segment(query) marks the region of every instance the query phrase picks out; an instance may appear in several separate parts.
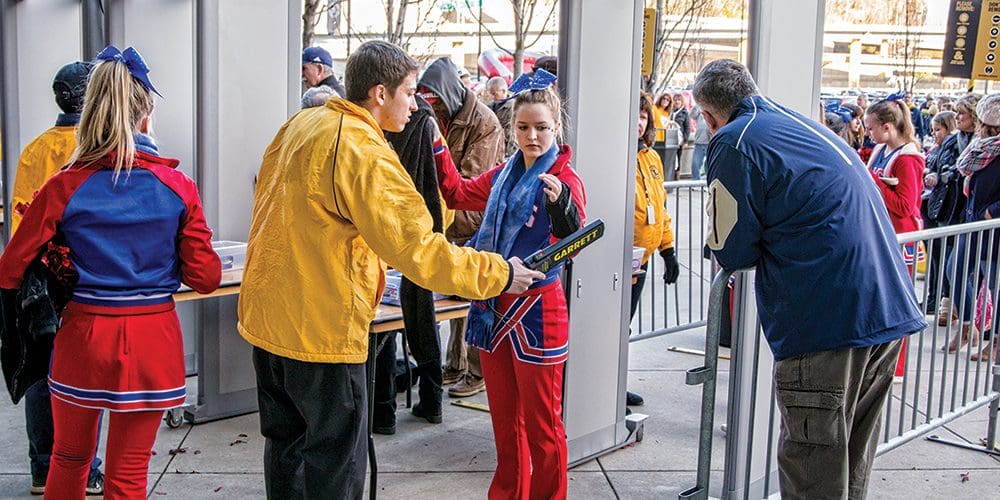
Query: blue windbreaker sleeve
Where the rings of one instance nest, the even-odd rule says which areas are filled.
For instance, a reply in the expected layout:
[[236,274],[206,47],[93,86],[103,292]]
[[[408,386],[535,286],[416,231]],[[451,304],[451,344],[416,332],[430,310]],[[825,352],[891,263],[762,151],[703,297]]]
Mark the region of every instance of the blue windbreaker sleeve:
[[761,218],[765,201],[764,180],[758,167],[736,149],[727,144],[719,144],[711,149],[708,162],[709,199],[707,209],[709,216],[709,232],[706,243],[724,268],[734,270],[756,266],[760,257],[760,244],[762,228]]

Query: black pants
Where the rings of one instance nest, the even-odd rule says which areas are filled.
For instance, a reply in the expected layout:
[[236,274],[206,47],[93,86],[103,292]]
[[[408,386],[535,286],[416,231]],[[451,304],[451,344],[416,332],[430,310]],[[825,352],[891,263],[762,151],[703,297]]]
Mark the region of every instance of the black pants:
[[432,291],[421,288],[403,276],[400,294],[407,342],[418,368],[412,374],[419,378],[419,403],[425,414],[440,414],[442,394],[442,381],[441,346]]
[[378,333],[377,338],[377,344],[369,347],[373,349],[381,347],[376,357],[375,366],[375,375],[373,417],[373,424],[374,428],[391,426],[395,424],[395,412],[397,407],[396,396],[396,380],[397,370],[396,362],[397,340],[397,331]]
[[[441,347],[432,292],[419,287],[403,276],[400,294],[407,342],[417,366],[412,375],[419,378],[419,404],[432,414],[440,412],[442,389]],[[376,358],[373,423],[374,427],[389,427],[395,424],[396,398],[397,354],[396,331],[388,334],[379,334],[378,341],[382,346]]]
[[281,357],[254,346],[253,359],[257,378],[261,433],[266,439],[264,454],[264,473],[266,493],[269,499],[301,498],[318,499],[359,499],[363,496],[367,463],[367,393],[364,364],[309,363]]
[[641,265],[641,269],[643,272],[635,276],[636,280],[631,287],[630,317],[630,321],[635,315],[642,293],[646,279],[646,273],[648,266],[648,262]]
[[420,287],[403,277],[401,287],[402,310],[408,345],[421,373],[421,377],[427,377],[432,380],[437,380],[440,386],[441,370],[441,346],[432,292]]
[[[937,305],[938,279],[941,272],[940,268],[945,265],[946,260],[955,246],[956,236],[950,236],[940,240],[934,241],[934,244],[928,256],[929,265],[927,271],[927,304]],[[941,292],[940,297],[951,297],[950,270],[945,267],[941,284]],[[927,229],[935,228],[941,225],[929,221]],[[924,245],[930,247],[929,240]]]

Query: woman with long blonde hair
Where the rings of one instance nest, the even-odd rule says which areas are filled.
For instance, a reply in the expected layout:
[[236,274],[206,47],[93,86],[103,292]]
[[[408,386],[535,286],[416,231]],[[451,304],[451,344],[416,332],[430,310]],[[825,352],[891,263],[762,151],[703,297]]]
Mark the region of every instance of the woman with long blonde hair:
[[[496,299],[472,302],[465,336],[471,348],[479,348],[486,383],[497,455],[497,467],[487,495],[491,499],[528,498],[564,499],[567,493],[567,442],[562,420],[563,367],[568,355],[568,313],[558,265],[547,272],[545,277],[520,294],[503,293]],[[585,221],[585,193],[582,181],[571,166],[571,147],[557,143],[562,123],[562,102],[552,85],[556,77],[540,69],[532,76],[522,76],[509,89],[516,94],[513,106],[513,127],[518,149],[506,163],[471,179],[463,179],[449,159],[437,165],[441,192],[450,209],[484,211],[483,223],[470,244],[479,250],[495,251],[507,258],[524,258],[582,227]]]
[[106,458],[105,498],[145,498],[150,451],[164,410],[181,405],[185,399],[185,374],[181,334],[172,296],[183,282],[202,294],[213,291],[220,283],[221,265],[212,245],[195,183],[175,168],[179,161],[159,156],[156,144],[149,135],[155,90],[148,77],[149,69],[136,50],[107,47],[99,54],[86,91],[75,151],[70,164],[44,185],[24,216],[20,227],[0,258],[0,288],[18,289],[28,267],[52,244],[62,245],[68,263],[62,275],[75,277],[68,304],[63,308],[48,377],[55,433],[52,458],[44,497],[58,499],[83,499],[88,470],[96,443],[100,411],[110,411]]

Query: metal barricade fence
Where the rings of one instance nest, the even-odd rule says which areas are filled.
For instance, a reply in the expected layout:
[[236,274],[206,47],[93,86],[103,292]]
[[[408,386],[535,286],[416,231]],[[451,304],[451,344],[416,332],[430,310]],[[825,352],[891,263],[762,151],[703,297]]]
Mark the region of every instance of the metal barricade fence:
[[645,283],[635,316],[631,322],[632,342],[705,326],[711,276],[714,269],[711,261],[703,258],[702,248],[707,232],[707,220],[704,209],[708,194],[706,182],[700,181],[675,181],[663,182],[668,196],[666,205],[667,213],[673,218],[674,247],[680,266],[680,276],[675,284],[665,285],[662,277],[663,262],[655,252],[650,258],[644,274]]
[[[988,406],[988,423],[982,445],[947,441],[931,435],[926,439],[999,456],[996,432],[1000,394],[1000,362],[997,358],[1000,286],[1000,220],[991,220],[902,234],[897,237],[904,255],[913,255],[909,273],[921,308],[927,312],[929,327],[908,337],[900,356],[903,375],[894,380],[884,408],[877,454],[881,455],[976,410]],[[727,421],[726,451],[721,498],[766,498],[778,492],[777,441],[780,426],[772,377],[773,358],[763,337],[753,295],[753,271],[737,273],[733,305],[733,343]],[[698,378],[712,381],[713,390],[703,392],[697,486],[681,494],[679,498],[707,498],[713,421],[712,406],[706,406],[707,398],[714,398],[715,374],[699,373]],[[722,271],[713,283],[706,342],[717,341],[724,307],[713,303],[717,299],[728,305],[723,289],[732,272]],[[946,303],[940,323],[937,312],[944,297],[951,299],[950,312]],[[710,360],[694,371],[716,370],[717,362]],[[706,349],[707,356],[714,356],[714,351]]]

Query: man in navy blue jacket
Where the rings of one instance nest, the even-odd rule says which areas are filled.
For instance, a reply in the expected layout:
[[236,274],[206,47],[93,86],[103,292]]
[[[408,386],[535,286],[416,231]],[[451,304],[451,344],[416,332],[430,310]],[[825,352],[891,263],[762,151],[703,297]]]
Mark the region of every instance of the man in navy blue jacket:
[[764,332],[776,360],[774,374],[782,423],[778,455],[781,494],[785,498],[864,498],[874,455],[882,408],[890,388],[901,338],[926,327],[881,196],[857,154],[822,125],[761,95],[747,68],[733,60],[721,60],[708,64],[699,74],[692,91],[714,135],[707,156],[710,228],[707,245],[726,269],[756,268],[757,305]]

